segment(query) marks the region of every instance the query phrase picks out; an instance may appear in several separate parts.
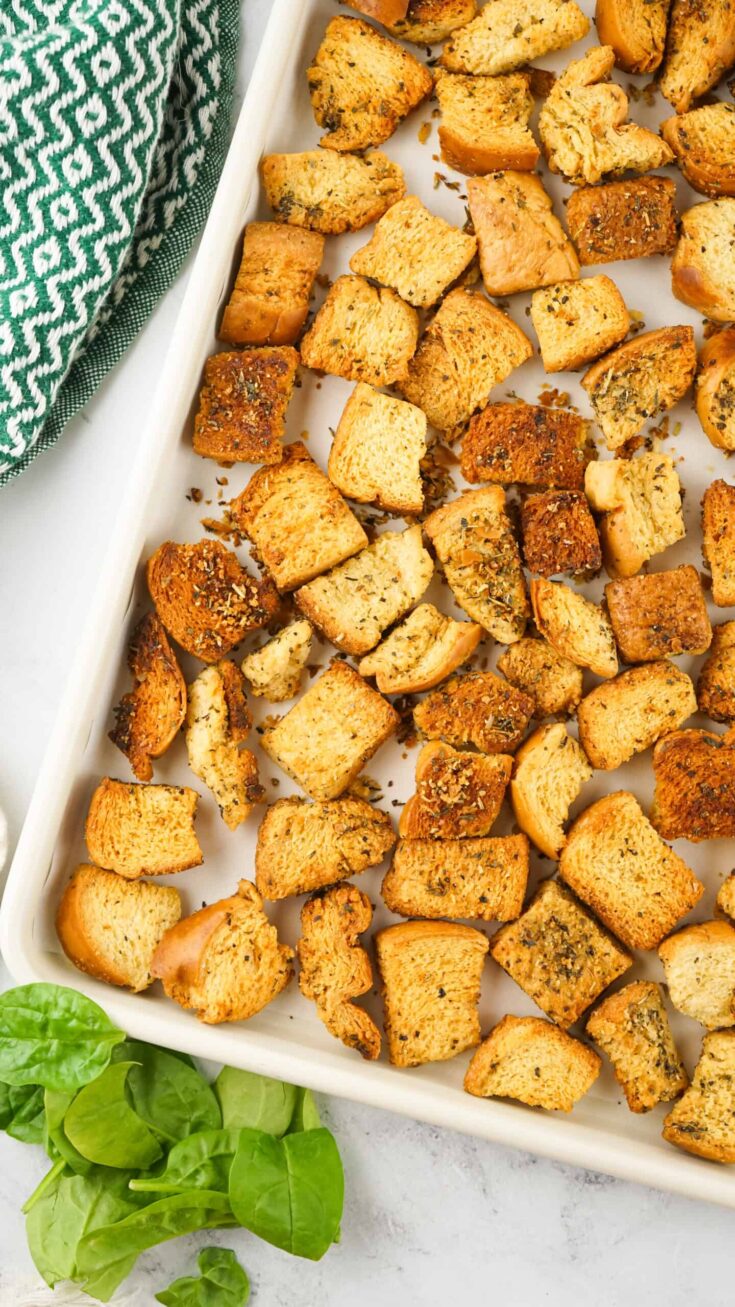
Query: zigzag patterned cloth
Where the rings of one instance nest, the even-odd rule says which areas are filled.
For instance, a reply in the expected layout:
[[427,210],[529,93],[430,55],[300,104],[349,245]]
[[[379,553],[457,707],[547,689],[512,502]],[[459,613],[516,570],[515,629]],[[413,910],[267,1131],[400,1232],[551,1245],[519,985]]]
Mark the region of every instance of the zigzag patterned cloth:
[[207,214],[227,147],[239,24],[239,0],[0,0],[0,485],[23,470],[36,454],[53,444],[70,418],[86,403],[108,370],[117,362],[177,272]]

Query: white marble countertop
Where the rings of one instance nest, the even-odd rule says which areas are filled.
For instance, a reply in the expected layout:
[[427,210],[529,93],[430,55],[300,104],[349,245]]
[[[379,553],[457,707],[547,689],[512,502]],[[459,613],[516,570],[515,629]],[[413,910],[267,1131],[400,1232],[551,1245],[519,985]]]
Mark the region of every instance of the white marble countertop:
[[[318,1265],[295,1260],[241,1232],[181,1240],[145,1255],[119,1301],[127,1307],[144,1307],[174,1276],[192,1271],[197,1246],[220,1241],[235,1248],[251,1276],[257,1307],[420,1307],[487,1299],[514,1307],[587,1301],[609,1307],[645,1301],[667,1307],[732,1307],[732,1213],[577,1170],[335,1099],[322,1105],[340,1143],[348,1179],[342,1242]],[[0,684],[0,803],[8,812],[11,846],[20,828],[87,605],[88,594],[146,414],[182,295],[183,276],[159,307],[142,336],[81,417],[70,426],[55,449],[41,457],[17,482],[0,491]],[[20,1206],[45,1169],[42,1153],[0,1136],[0,1307],[37,1307],[48,1301],[73,1302],[90,1300],[46,1295],[27,1254]],[[269,0],[244,0],[239,89],[245,86],[270,6]]]

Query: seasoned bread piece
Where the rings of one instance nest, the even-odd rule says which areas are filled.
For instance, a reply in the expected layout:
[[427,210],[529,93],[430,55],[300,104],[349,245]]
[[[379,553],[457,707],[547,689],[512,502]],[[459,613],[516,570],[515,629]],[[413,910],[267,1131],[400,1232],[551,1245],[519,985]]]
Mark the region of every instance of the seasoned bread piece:
[[487,937],[475,928],[448,922],[415,921],[392,926],[375,934],[375,946],[384,999],[385,1027],[390,1061],[393,1065],[407,1067],[449,1059],[480,1042],[478,1007],[481,976],[488,947]]
[[673,408],[692,385],[697,365],[697,358],[693,329],[688,326],[672,326],[641,334],[623,344],[593,365],[582,378],[581,385],[588,393],[597,421],[605,436],[608,450],[616,450],[642,430],[645,421]]
[[390,911],[407,917],[450,918],[509,921],[517,917],[522,910],[529,870],[529,844],[524,834],[497,838],[477,838],[437,841],[429,839],[400,840],[391,865],[382,883],[381,894]]
[[288,224],[326,234],[335,234],[359,230],[379,218],[388,208],[406,193],[402,169],[380,151],[358,156],[317,149],[300,153],[266,155],[262,163],[262,177],[267,199],[277,217]]
[[476,623],[459,622],[441,613],[432,604],[421,604],[408,615],[372,652],[362,659],[359,665],[360,674],[366,677],[375,677],[378,689],[385,694],[416,693],[431,689],[470,658],[484,633]]
[[432,91],[433,81],[430,71],[412,55],[359,18],[336,16],[330,20],[313,62],[307,70],[308,87],[315,119],[327,131],[320,141],[320,146],[337,151],[359,151],[382,144],[391,136],[402,119]]
[[544,369],[549,372],[577,369],[619,343],[629,331],[630,319],[624,300],[614,282],[603,274],[581,280],[556,283],[536,291],[531,299],[531,320],[538,336]]
[[712,599],[716,606],[729,607],[735,604],[735,487],[718,478],[706,489],[702,503],[703,511],[702,518],[703,540],[702,549],[704,562],[710,568],[712,579]]
[[410,0],[406,14],[395,20],[382,20],[393,35],[405,41],[421,45],[430,45],[444,40],[453,31],[463,26],[473,18],[477,11],[476,0]]
[[716,908],[728,917],[735,923],[735,872],[731,872],[730,876],[724,881],[719,890],[716,899]]
[[530,594],[534,617],[538,631],[559,655],[582,667],[586,667],[604,679],[614,677],[619,669],[613,634],[608,618],[602,609],[565,584],[542,579],[530,581]]
[[507,485],[551,486],[571,490],[583,489],[585,467],[595,451],[589,437],[589,424],[572,411],[518,402],[489,404],[471,420],[462,444],[461,473],[468,482],[489,481]]
[[85,838],[92,863],[131,879],[136,879],[144,875],[168,875],[202,864],[203,856],[194,828],[194,819],[199,795],[191,789],[179,786],[126,783],[106,777],[99,784],[92,795],[85,823]]
[[427,421],[422,411],[414,405],[387,395],[363,383],[358,383],[347,402],[334,435],[328,463],[328,476],[342,493],[357,502],[374,503],[385,510],[403,515],[421,513],[424,501],[420,463],[426,452]]
[[281,630],[261,648],[247,656],[241,664],[241,669],[250,684],[252,694],[256,697],[264,697],[270,702],[282,702],[293,698],[299,691],[302,674],[310,656],[313,632],[310,623],[305,620],[297,620]]
[[273,346],[213,355],[205,363],[203,385],[199,395],[199,408],[194,420],[193,449],[198,455],[228,462],[278,463],[282,457],[282,440],[285,432],[286,412],[292,395],[299,359],[297,351],[290,346]]
[[672,0],[596,0],[595,21],[600,42],[613,49],[617,67],[628,73],[643,74],[653,73],[661,64],[664,53],[668,14]]
[[573,0],[490,0],[475,19],[466,25],[445,45],[441,58],[442,65],[451,70],[465,73],[494,75],[517,69],[548,53],[566,48],[586,35],[590,27],[589,20]]
[[688,1077],[673,1039],[660,986],[649,981],[635,981],[602,1001],[586,1022],[586,1032],[605,1052],[611,1060],[618,1083],[622,1086],[630,1110],[636,1113],[647,1112],[661,1102],[668,1102],[678,1097],[688,1086]]
[[735,62],[735,11],[727,0],[673,0],[668,29],[665,59],[659,89],[679,114],[686,112],[694,101],[713,88],[724,74]]
[[522,746],[516,755],[510,789],[512,806],[519,826],[542,852],[552,859],[558,859],[566,843],[565,825],[572,805],[578,797],[585,782],[592,777],[593,771],[580,745],[567,731],[563,722],[540,727]]
[[577,711],[580,740],[593,766],[611,772],[638,753],[646,750],[667,732],[673,731],[696,711],[696,699],[691,678],[675,665],[665,659],[629,669],[605,684],[597,686],[582,700]]
[[735,1025],[735,927],[721,919],[687,926],[663,942],[658,951],[664,967],[671,1001],[678,1010],[698,1021],[711,1030]]
[[512,770],[513,758],[504,754],[487,755],[470,752],[459,752],[443,742],[434,741],[423,745],[416,764],[416,793],[404,806],[399,823],[399,835],[404,839],[450,839],[488,835],[499,813]]
[[414,722],[424,737],[431,740],[441,738],[455,748],[471,744],[484,753],[510,753],[517,747],[524,735],[535,706],[531,697],[487,671],[470,671],[448,681],[415,706],[413,712]]
[[471,219],[476,234],[483,282],[489,295],[500,296],[533,289],[579,276],[579,263],[573,247],[552,209],[552,202],[539,176],[530,172],[506,171],[487,176],[470,178],[466,184]]
[[387,26],[391,23],[398,22],[405,18],[409,7],[409,0],[347,0],[351,8]]
[[257,759],[251,751],[238,748],[247,738],[252,722],[246,701],[244,675],[231,661],[225,660],[205,668],[188,688],[188,706],[185,736],[190,768],[212,792],[218,804],[222,818],[229,829],[234,830],[248,817],[254,806],[265,799],[265,791],[259,781]]
[[532,715],[537,718],[563,713],[568,714],[574,710],[581,699],[583,687],[583,675],[581,667],[557,651],[546,640],[525,637],[510,647],[498,660],[497,667],[513,686],[524,693],[533,703]]
[[672,179],[655,176],[645,176],[594,186],[584,186],[572,192],[567,200],[566,221],[581,264],[585,266],[668,253],[674,249],[677,238],[676,186]]
[[379,1057],[382,1042],[380,1032],[370,1015],[351,1001],[370,990],[373,983],[372,967],[367,953],[358,943],[358,937],[370,927],[373,914],[370,902],[366,895],[352,885],[343,885],[326,890],[309,900],[301,909],[301,937],[296,948],[300,964],[299,987],[303,996],[315,1002],[319,1016],[331,1034],[370,1061]]
[[699,1061],[695,1069],[691,1086],[664,1120],[663,1138],[692,1154],[722,1163],[735,1163],[735,1031],[720,1031],[705,1036]]
[[668,119],[661,124],[662,135],[673,150],[682,173],[693,189],[707,196],[735,195],[735,104],[717,102]]
[[167,932],[156,949],[151,966],[153,976],[162,981],[166,994],[184,1008],[194,1010],[199,1020],[208,1023],[245,1020],[259,1012],[285,988],[293,974],[293,949],[278,942],[277,932],[264,913],[262,900],[252,882],[241,880],[236,894],[218,901],[185,918]]
[[590,1088],[599,1075],[601,1060],[595,1052],[553,1024],[541,1018],[506,1015],[493,1029],[474,1054],[464,1079],[464,1089],[475,1096],[511,1098],[533,1107],[569,1112]]
[[671,732],[659,741],[653,755],[655,786],[652,814],[653,823],[665,839],[683,838],[693,842],[712,839],[731,839],[735,837],[735,738],[731,732],[723,736],[693,729],[675,730],[679,722],[671,721]]
[[672,292],[677,298],[716,322],[729,322],[735,318],[735,262],[732,257],[733,246],[735,242],[735,198],[726,197],[695,205],[682,214],[680,235],[672,262]]
[[709,655],[701,669],[697,683],[697,698],[699,709],[715,722],[735,723],[735,620],[715,627]]
[[398,387],[405,398],[422,409],[430,423],[442,431],[451,431],[467,421],[475,410],[485,403],[492,388],[508,377],[514,369],[531,357],[533,350],[529,340],[510,318],[481,295],[461,288],[449,293],[423,335],[405,376]]
[[306,366],[348,379],[367,382],[375,386],[387,386],[405,377],[408,365],[416,349],[419,331],[417,313],[392,290],[373,286],[361,277],[345,275],[337,278],[301,343],[301,359]]
[[361,798],[347,796],[327,801],[311,803],[299,797],[282,798],[268,808],[259,828],[255,859],[256,885],[265,899],[279,900],[292,895],[308,893],[346,879],[380,863],[396,841],[390,817]]
[[571,827],[559,861],[559,875],[629,949],[654,949],[681,918],[693,908],[704,892],[704,887],[691,870],[659,837],[632,794],[622,791],[604,797],[586,809]]
[[128,650],[128,666],[135,682],[134,689],[125,695],[115,710],[115,725],[108,738],[127,756],[136,779],[149,782],[153,775],[152,758],[158,758],[166,751],[183,723],[186,710],[186,684],[161,622],[156,613],[147,613],[136,626]]
[[306,320],[311,290],[323,258],[324,240],[322,235],[274,222],[254,222],[245,227],[241,263],[230,298],[225,308],[218,334],[219,340],[238,345],[293,345]]
[[735,327],[724,329],[711,337],[705,344],[700,354],[698,375],[696,382],[696,410],[704,432],[715,447],[730,451],[735,450]]
[[468,76],[437,70],[435,88],[442,119],[438,131],[442,159],[451,167],[464,174],[481,175],[501,169],[533,170],[539,158],[540,152],[528,124],[534,106],[527,75],[519,73],[496,77]]
[[421,597],[433,576],[433,564],[429,553],[422,545],[421,528],[417,524],[400,532],[386,531],[354,558],[298,590],[296,596],[297,605],[336,647],[349,654],[362,655],[375,647],[386,629],[401,618]]
[[181,902],[178,890],[142,881],[132,882],[111,872],[89,865],[79,865],[65,888],[56,916],[56,930],[65,953],[78,969],[100,980],[141,992],[154,982],[149,965],[163,934],[181,918]]
[[392,288],[408,303],[418,308],[426,308],[436,303],[449,286],[461,276],[476,254],[477,240],[428,211],[416,196],[409,196],[393,205],[379,221],[369,242],[350,258],[350,267],[353,272]]
[[337,660],[310,687],[302,697],[277,724],[264,730],[261,742],[266,753],[314,799],[325,800],[334,798],[341,794],[357,776],[364,765],[397,727],[400,718],[390,704],[367,684],[351,666]]
[[272,468],[263,468],[252,476],[245,490],[231,504],[231,515],[237,524],[253,543],[280,590],[291,591],[352,556],[366,545],[368,536],[338,491],[310,456],[304,444],[297,442],[286,447],[282,461]]
[[599,527],[606,569],[611,577],[630,577],[635,575],[649,559],[683,538],[685,534],[681,503],[681,486],[672,458],[652,451],[627,460],[618,458],[588,464],[585,475],[585,491],[592,508],[603,514]]
[[700,655],[708,649],[712,640],[712,630],[698,572],[692,565],[684,565],[673,570],[617,580],[605,585],[605,595],[608,611],[621,658],[628,664],[650,662],[683,654]]
[[565,1029],[574,1024],[601,992],[632,965],[632,959],[617,942],[577,901],[565,887],[552,880],[543,880],[519,919],[500,928],[492,938],[490,948],[491,956],[550,1018]]
[[499,641],[511,643],[523,635],[529,613],[529,605],[518,548],[505,508],[505,494],[500,486],[488,486],[481,489],[465,492],[456,499],[438,508],[425,520],[424,529],[437,554],[457,603]]
[[562,573],[597,573],[602,565],[600,545],[594,521],[584,494],[579,491],[552,489],[528,496],[521,505],[521,525],[524,559],[529,571],[547,577]]

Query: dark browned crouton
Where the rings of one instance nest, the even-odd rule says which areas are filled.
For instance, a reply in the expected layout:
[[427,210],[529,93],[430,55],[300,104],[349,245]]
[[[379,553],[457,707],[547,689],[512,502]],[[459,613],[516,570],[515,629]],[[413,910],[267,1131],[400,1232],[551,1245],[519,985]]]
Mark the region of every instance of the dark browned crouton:
[[531,572],[547,577],[567,572],[581,572],[594,573],[599,571],[602,562],[600,544],[595,524],[584,494],[578,491],[550,490],[528,496],[522,504],[521,519],[524,559]]
[[490,672],[472,671],[453,678],[431,693],[413,709],[414,723],[427,739],[441,739],[456,748],[471,744],[486,754],[513,752],[522,739],[535,706],[532,698],[521,689],[516,689]]
[[589,425],[585,420],[568,410],[523,403],[496,403],[487,406],[471,420],[462,444],[461,473],[470,483],[488,481],[507,485],[518,483],[534,486],[579,490],[583,489],[585,466],[595,452],[589,437]]
[[594,186],[584,186],[574,190],[567,200],[567,224],[581,264],[585,266],[668,253],[674,249],[677,237],[676,187],[672,179],[655,176],[647,176]]
[[608,611],[618,649],[624,661],[630,664],[655,661],[661,658],[704,653],[712,641],[712,632],[698,572],[692,565],[685,565],[670,571],[640,575],[611,582],[605,588]]
[[154,773],[150,759],[160,757],[170,745],[183,722],[186,710],[186,687],[184,679],[161,622],[155,613],[148,613],[136,626],[128,651],[128,665],[135,682],[135,689],[123,697],[115,711],[116,723],[108,738],[128,757],[134,775],[141,781],[149,781]]
[[675,731],[659,740],[653,754],[655,785],[652,821],[662,836],[667,839],[683,838],[696,843],[706,839],[735,838],[735,737],[731,731],[721,737],[708,732],[689,729]]
[[283,346],[214,355],[205,364],[203,385],[199,397],[199,408],[195,418],[193,442],[195,453],[221,461],[234,462],[275,463],[281,460],[286,411],[292,394],[299,358],[297,351],[289,346]]

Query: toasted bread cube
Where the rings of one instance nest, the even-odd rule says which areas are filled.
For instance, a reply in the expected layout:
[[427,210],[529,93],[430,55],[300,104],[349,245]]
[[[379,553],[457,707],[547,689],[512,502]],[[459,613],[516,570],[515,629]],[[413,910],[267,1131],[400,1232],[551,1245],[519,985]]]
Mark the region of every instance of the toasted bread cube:
[[416,349],[419,330],[417,313],[392,290],[373,286],[361,277],[341,275],[332,285],[309,330],[301,341],[301,359],[308,367],[355,381],[362,381],[377,386],[387,386],[405,377],[409,363]]
[[241,263],[230,298],[225,308],[218,335],[219,339],[234,345],[291,345],[296,340],[307,317],[310,293],[323,258],[324,238],[319,234],[273,222],[253,222],[245,228]]
[[348,654],[363,655],[376,645],[387,628],[404,616],[421,597],[433,576],[433,563],[421,540],[421,528],[417,525],[400,532],[385,532],[353,559],[303,587],[295,594],[298,606],[335,646]]
[[85,825],[85,839],[93,864],[133,880],[145,875],[169,875],[202,864],[203,855],[193,826],[199,794],[189,788],[166,785],[125,783],[106,777],[98,785],[91,798]]
[[181,900],[178,890],[142,881],[133,882],[111,872],[89,865],[79,865],[65,888],[56,916],[56,930],[65,953],[79,970],[105,982],[141,992],[154,983],[150,968],[153,955],[164,933],[181,918]]
[[392,23],[396,23],[406,18],[410,0],[347,0],[351,8],[387,26]]
[[595,687],[581,702],[577,711],[580,740],[593,766],[601,770],[612,771],[638,753],[643,752],[669,731],[674,731],[696,711],[696,699],[692,682],[688,675],[666,659],[631,668],[607,683]]
[[482,175],[499,170],[533,171],[540,153],[528,124],[534,105],[526,74],[516,73],[495,77],[481,77],[469,76],[438,70],[434,86],[441,112],[439,139],[442,159],[451,167],[466,175]]
[[378,932],[374,940],[382,984],[389,1057],[394,1066],[408,1067],[450,1059],[481,1041],[478,1008],[481,976],[488,947],[487,937],[475,928],[443,921],[416,921],[392,926]]
[[531,300],[531,318],[538,337],[544,369],[549,373],[577,369],[619,343],[627,334],[630,323],[629,314],[619,290],[609,278],[601,274],[581,280],[556,283],[536,291]]
[[512,806],[518,825],[548,858],[558,859],[566,843],[565,827],[571,806],[578,797],[585,782],[592,777],[593,771],[581,746],[567,731],[563,723],[541,726],[522,746],[516,755],[510,789]]
[[506,485],[517,484],[575,490],[583,489],[585,467],[594,451],[589,435],[588,423],[571,411],[521,403],[490,403],[471,420],[462,444],[461,473],[470,482],[491,481]]
[[514,835],[509,837],[452,839],[439,842],[431,839],[411,839],[399,841],[391,866],[382,883],[381,893],[388,910],[407,917],[452,918],[507,921],[516,918],[522,910],[529,870],[529,846],[525,835]]
[[420,45],[431,45],[444,40],[452,31],[462,27],[476,16],[477,8],[476,0],[410,0],[405,15],[394,20],[382,20],[393,35],[405,41]]
[[592,508],[603,514],[599,527],[606,569],[611,576],[627,578],[635,575],[649,559],[682,539],[686,534],[682,512],[680,482],[672,458],[658,453],[644,453],[628,460],[618,458],[588,465],[585,475],[585,491]]
[[701,351],[696,386],[696,410],[704,432],[715,447],[730,451],[735,450],[735,328],[724,328],[708,340]]
[[326,234],[335,234],[359,230],[377,219],[405,194],[405,184],[401,168],[379,150],[361,156],[318,149],[301,153],[267,155],[262,162],[262,178],[267,198],[277,218],[290,225]]
[[662,135],[674,152],[684,177],[694,189],[706,196],[735,195],[735,105],[718,102],[669,119],[661,124]]
[[678,1010],[698,1021],[711,1030],[735,1026],[735,927],[724,920],[715,920],[688,926],[666,939],[659,949],[659,955],[663,963],[671,1001]]
[[346,879],[380,863],[397,841],[389,816],[359,797],[346,796],[328,801],[311,803],[297,797],[281,799],[268,808],[259,828],[255,857],[256,885],[265,899],[279,900],[292,895],[309,893]]
[[136,779],[150,781],[153,774],[151,759],[160,757],[173,741],[184,720],[186,709],[186,684],[161,622],[156,613],[147,613],[136,626],[128,649],[128,665],[135,683],[133,690],[125,695],[115,710],[115,725],[108,738],[127,756]]
[[602,678],[613,678],[619,669],[612,629],[606,615],[602,609],[563,583],[542,579],[530,581],[530,594],[534,617],[538,631],[559,655],[581,667],[586,667]]
[[392,288],[408,303],[418,308],[434,305],[450,285],[459,278],[474,257],[477,249],[476,237],[468,235],[428,211],[416,196],[408,196],[391,207],[378,223],[368,244],[356,252],[349,261],[353,272]]
[[292,395],[299,359],[298,352],[289,346],[274,346],[212,356],[205,362],[204,381],[199,397],[199,408],[195,417],[193,441],[194,452],[203,457],[229,462],[278,463],[282,457],[282,440],[285,433],[286,412]]
[[310,623],[305,620],[298,620],[285,627],[261,648],[247,656],[241,664],[241,670],[249,682],[253,696],[266,698],[270,702],[281,702],[294,698],[300,687],[302,674],[310,656],[313,632]]
[[465,73],[494,75],[517,69],[546,54],[566,48],[586,35],[591,25],[574,0],[493,0],[482,8],[478,16],[465,26],[445,45],[441,59],[442,65],[448,69]]
[[617,580],[606,585],[605,594],[610,620],[621,657],[628,664],[650,662],[683,654],[700,655],[708,649],[712,640],[712,630],[698,572],[692,565],[684,565],[673,570]]
[[720,479],[713,482],[705,492],[702,503],[703,558],[712,575],[712,599],[716,606],[729,607],[735,604],[735,487]]
[[719,890],[716,899],[716,908],[728,917],[735,923],[735,872],[732,872],[728,878],[724,881]]
[[343,494],[357,502],[374,503],[385,510],[403,515],[420,513],[424,503],[420,464],[426,453],[427,420],[422,411],[414,405],[387,395],[363,383],[358,383],[346,404],[333,439],[328,465],[329,477]]
[[355,554],[367,544],[367,537],[362,527],[338,491],[310,456],[302,442],[285,447],[283,460],[272,468],[264,468],[253,475],[244,491],[231,505],[232,516],[254,545],[280,590],[291,591]]
[[264,913],[262,900],[253,883],[241,879],[236,894],[204,907],[181,921],[165,934],[154,954],[151,971],[162,983],[167,996],[186,1009],[194,1010],[199,1020],[210,1024],[247,1019],[259,1012],[285,988],[293,974],[293,949],[278,942],[277,932]]
[[582,267],[668,253],[676,246],[678,221],[675,184],[671,179],[658,176],[644,176],[600,185],[579,187],[567,199],[566,217],[568,228]]
[[489,295],[498,296],[529,290],[579,276],[579,262],[572,246],[552,208],[552,202],[539,177],[535,173],[507,171],[468,180],[467,187],[470,214],[477,238],[483,282]]
[[534,709],[533,699],[521,689],[516,689],[490,672],[471,671],[451,679],[420,702],[413,710],[414,722],[424,737],[430,740],[442,739],[456,748],[471,744],[485,754],[513,752],[523,737]]
[[697,698],[699,709],[715,722],[735,723],[735,621],[722,624],[714,628],[712,643],[709,655],[700,672],[697,684]]
[[405,839],[449,839],[487,836],[499,813],[512,770],[512,757],[503,754],[487,755],[457,751],[442,742],[434,741],[423,746],[416,765],[416,794],[404,805],[399,824],[399,835]]
[[490,946],[491,956],[550,1018],[565,1029],[572,1025],[606,988],[632,965],[632,959],[617,942],[577,901],[565,887],[552,880],[544,880],[518,920],[501,927],[492,938]]
[[301,910],[301,937],[296,948],[300,964],[299,987],[303,996],[315,1002],[318,1014],[330,1033],[368,1060],[377,1059],[381,1048],[381,1033],[368,1013],[354,1004],[353,999],[367,992],[373,985],[373,971],[368,954],[356,941],[370,927],[373,914],[370,902],[366,895],[352,885],[341,885],[324,891],[308,901]]
[[583,678],[582,668],[558,652],[546,640],[526,637],[510,646],[498,661],[498,668],[513,686],[524,693],[533,704],[532,716],[538,718],[562,713],[567,714],[572,712],[582,698]]
[[735,62],[735,14],[730,5],[714,2],[696,3],[691,0],[673,0],[669,21],[665,59],[660,82],[661,92],[678,113],[686,112],[694,101],[704,95],[715,86],[722,76]]
[[188,706],[185,736],[190,768],[212,792],[218,804],[222,818],[229,829],[234,830],[248,817],[254,806],[265,799],[265,791],[259,781],[257,759],[251,751],[238,748],[248,737],[252,721],[246,702],[243,673],[232,662],[225,660],[205,668],[188,688]]
[[595,21],[600,42],[613,48],[617,67],[628,73],[647,74],[654,72],[661,64],[664,53],[668,14],[672,0],[596,0]]
[[732,250],[735,239],[735,198],[725,197],[696,205],[682,214],[680,235],[671,266],[673,294],[684,303],[716,322],[730,323],[735,317],[735,269],[732,258]]
[[378,689],[385,694],[417,693],[432,688],[468,660],[476,648],[483,633],[481,627],[474,623],[458,622],[442,614],[432,604],[422,604],[412,611],[372,652],[362,659],[359,665],[360,674],[366,677],[375,677]]
[[735,1163],[735,1032],[727,1030],[709,1034],[704,1037],[701,1055],[693,1076],[692,1084],[665,1119],[663,1137],[670,1142],[695,1155],[723,1163]]
[[570,573],[583,572],[592,574],[600,570],[602,559],[599,540],[595,524],[584,494],[578,491],[553,489],[528,496],[521,505],[521,522],[524,560],[529,571],[547,577],[566,572]]
[[646,1113],[658,1104],[677,1098],[690,1082],[673,1039],[660,986],[648,981],[635,981],[602,1001],[587,1020],[586,1032],[605,1052],[611,1060],[618,1083],[622,1086],[630,1110],[636,1113]]
[[541,1018],[506,1015],[493,1029],[474,1054],[464,1080],[464,1089],[475,1096],[511,1098],[533,1107],[570,1112],[599,1076],[601,1061],[595,1052],[553,1024]]
[[693,729],[675,730],[681,722],[671,721],[670,732],[659,741],[653,755],[655,785],[652,819],[659,832],[667,839],[683,838],[695,843],[710,839],[730,839],[735,837],[735,740],[731,732],[723,736]]
[[582,385],[589,395],[596,418],[605,436],[608,450],[616,450],[643,429],[645,421],[673,408],[686,393],[693,382],[697,361],[693,329],[688,326],[673,326],[642,334],[623,344],[593,365],[582,379]]
[[456,601],[471,617],[500,641],[511,643],[523,635],[529,613],[529,603],[518,548],[505,508],[505,493],[498,485],[464,493],[436,510],[424,521],[424,529],[436,552]]
[[364,765],[395,730],[399,721],[398,715],[386,700],[369,686],[349,664],[339,661],[331,665],[279,722],[263,731],[262,746],[266,753],[315,800],[326,800],[338,797],[357,776]]

